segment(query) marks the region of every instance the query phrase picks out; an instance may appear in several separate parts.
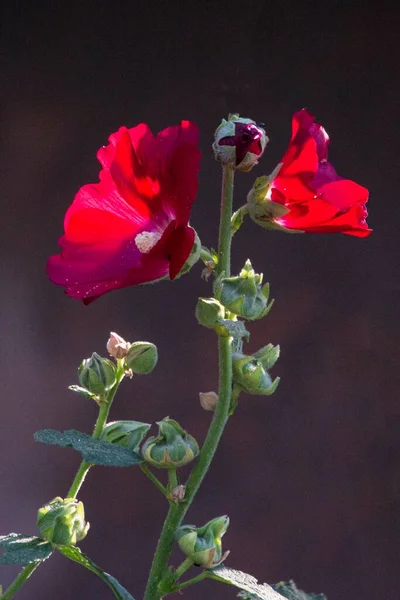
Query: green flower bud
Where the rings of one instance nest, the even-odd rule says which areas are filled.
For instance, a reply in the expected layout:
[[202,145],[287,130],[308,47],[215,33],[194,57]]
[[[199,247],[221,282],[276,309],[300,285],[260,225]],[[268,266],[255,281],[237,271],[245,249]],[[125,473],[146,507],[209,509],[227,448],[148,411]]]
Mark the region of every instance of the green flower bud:
[[131,450],[136,451],[141,442],[152,425],[134,421],[123,420],[108,423],[104,428],[101,434],[100,439],[107,442],[122,446]]
[[265,316],[269,311],[273,304],[272,300],[268,305],[269,291],[269,284],[262,285],[263,274],[256,274],[251,264],[250,260],[247,260],[243,268],[238,276],[226,278],[222,278],[217,285],[216,297],[230,312],[238,316],[251,320],[259,319]]
[[190,435],[175,421],[167,417],[156,424],[159,426],[159,432],[157,437],[150,437],[144,444],[142,448],[142,454],[144,459],[153,466],[160,468],[173,468],[180,467],[192,461],[199,453],[199,448],[195,439]]
[[179,527],[176,533],[176,539],[182,552],[192,560],[194,564],[207,568],[211,568],[215,567],[225,559],[229,552],[222,554],[222,546],[221,539],[229,525],[229,519],[226,515],[214,519],[201,528],[197,528],[191,525],[187,525]]
[[85,522],[84,508],[83,503],[71,498],[62,499],[61,497],[56,497],[50,502],[39,509],[37,516],[37,525],[43,538],[48,541],[56,545],[75,545],[86,537],[90,524]]
[[153,343],[139,341],[131,344],[126,359],[126,364],[127,368],[132,370],[135,374],[147,374],[151,372],[157,364],[158,358],[158,353],[157,348]]
[[274,366],[278,359],[280,354],[280,345],[274,346],[272,344],[268,344],[268,345],[262,348],[256,352],[253,356],[262,363],[264,369],[268,370]]
[[116,381],[116,367],[110,360],[100,357],[97,353],[93,353],[91,358],[83,360],[78,370],[78,378],[81,385],[90,392],[98,396],[104,395],[109,389],[113,387]]
[[211,329],[215,329],[220,321],[224,318],[224,308],[219,301],[213,298],[199,298],[196,306],[195,313],[196,318],[199,323],[204,326]]
[[276,378],[273,382],[261,359],[254,356],[248,356],[236,352],[233,356],[233,381],[240,389],[253,395],[271,395],[276,389],[279,383],[279,378]]

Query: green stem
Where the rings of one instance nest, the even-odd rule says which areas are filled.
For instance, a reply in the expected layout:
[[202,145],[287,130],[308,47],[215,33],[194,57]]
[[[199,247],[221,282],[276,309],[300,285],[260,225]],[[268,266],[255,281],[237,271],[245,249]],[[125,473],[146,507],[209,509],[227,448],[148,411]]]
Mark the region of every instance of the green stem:
[[177,579],[179,579],[193,564],[193,562],[191,558],[187,557],[175,571],[176,580]]
[[140,467],[142,471],[154,484],[163,494],[166,498],[167,496],[167,491],[165,487],[159,480],[150,470],[147,464],[143,462],[140,466]]
[[41,563],[43,561],[39,561],[28,564],[24,567],[20,573],[13,582],[1,596],[1,600],[7,600],[11,599],[14,595],[24,584],[32,574],[35,570]]
[[[117,390],[124,376],[124,369],[121,361],[118,361],[118,365],[115,384],[109,391],[104,400],[101,402],[98,416],[92,436],[95,439],[99,438],[106,424],[111,406]],[[67,498],[76,498],[83,484],[87,474],[90,469],[92,464],[83,460],[77,472],[70,488],[67,494]]]
[[178,481],[176,468],[171,468],[173,469],[168,469],[168,489],[170,493],[178,486]]
[[199,582],[207,578],[209,574],[205,571],[204,570],[201,574],[182,583],[174,587],[173,592],[175,592],[181,590]]
[[[218,343],[219,349],[219,398],[213,418],[199,456],[198,460],[189,477],[186,488],[185,502],[178,504],[171,504],[160,536],[154,556],[145,593],[144,600],[159,600],[162,596],[159,591],[158,586],[166,570],[176,531],[189,508],[208,470],[217,448],[228,419],[232,390],[232,354],[230,338],[221,336]],[[218,254],[219,260],[217,267],[218,274],[224,272],[225,276],[230,276],[230,262],[232,233],[231,228],[234,170],[229,167],[223,167],[223,174]]]

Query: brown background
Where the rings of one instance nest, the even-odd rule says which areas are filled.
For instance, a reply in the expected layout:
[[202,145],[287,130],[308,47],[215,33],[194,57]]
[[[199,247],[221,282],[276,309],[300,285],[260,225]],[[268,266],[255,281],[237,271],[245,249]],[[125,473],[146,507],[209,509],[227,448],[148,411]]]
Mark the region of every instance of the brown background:
[[[88,307],[65,297],[61,289],[49,283],[43,271],[48,254],[55,253],[65,211],[79,186],[97,179],[96,151],[119,126],[148,122],[155,132],[186,117],[199,123],[203,156],[200,189],[191,219],[205,245],[216,245],[220,173],[210,151],[213,130],[230,110],[265,122],[271,141],[260,166],[249,175],[238,175],[236,203],[240,206],[255,177],[273,170],[289,140],[291,113],[306,105],[322,121],[332,138],[330,158],[339,172],[370,188],[370,224],[376,231],[367,241],[340,235],[288,236],[266,232],[247,222],[234,241],[233,266],[237,271],[248,256],[271,284],[276,303],[268,318],[252,326],[251,350],[268,342],[281,343],[282,357],[273,371],[283,379],[273,398],[243,397],[187,522],[201,523],[226,512],[232,519],[223,547],[232,549],[228,564],[270,582],[292,577],[307,591],[324,591],[331,600],[399,600],[398,562],[400,491],[399,462],[399,389],[398,156],[399,74],[396,52],[399,36],[399,11],[380,2],[373,7],[361,2],[242,2],[82,2],[8,2],[3,25],[3,64],[1,144],[1,385],[1,458],[0,531],[35,533],[35,510],[47,500],[66,493],[79,461],[75,452],[47,447],[33,442],[33,431],[46,427],[91,431],[96,407],[68,391],[80,360],[95,350],[102,353],[111,328],[131,340],[147,339],[159,345],[160,361],[154,375],[124,383],[111,416],[153,422],[170,414],[202,441],[210,416],[199,408],[197,393],[216,388],[215,336],[197,325],[192,312],[198,296],[211,293],[197,268],[176,283],[113,292]],[[155,542],[166,506],[139,470],[94,469],[81,494],[93,527],[81,547],[92,559],[120,580],[137,599],[141,598]],[[109,599],[112,594],[96,577],[58,556],[37,571],[18,599]],[[236,590],[210,582],[184,592],[186,598],[233,598]],[[0,577],[3,586],[10,582],[18,569],[2,567]]]

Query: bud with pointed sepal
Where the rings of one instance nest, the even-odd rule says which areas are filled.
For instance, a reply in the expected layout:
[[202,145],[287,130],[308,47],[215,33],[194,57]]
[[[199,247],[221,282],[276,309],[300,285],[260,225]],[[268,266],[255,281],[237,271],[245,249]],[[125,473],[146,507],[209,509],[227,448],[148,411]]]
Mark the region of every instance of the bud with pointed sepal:
[[234,384],[244,391],[252,395],[271,395],[276,389],[279,383],[279,376],[273,381],[264,366],[262,360],[252,356],[244,355],[240,353],[234,353],[232,358],[233,364],[233,380]]
[[271,344],[269,344],[257,351],[253,356],[262,363],[264,369],[268,370],[272,368],[278,360],[280,353],[280,345],[274,346]]
[[243,268],[238,276],[220,279],[217,283],[216,297],[230,312],[245,319],[252,320],[260,319],[268,314],[273,304],[273,300],[268,304],[269,294],[269,284],[267,283],[262,286],[263,275],[255,273],[250,260],[247,260]]
[[215,133],[215,140],[213,144],[213,148],[216,160],[220,161],[223,165],[232,167],[241,171],[249,171],[253,166],[257,164],[269,140],[264,129],[253,120],[246,118],[242,118],[235,114],[230,114],[227,120],[223,119]]
[[176,533],[176,539],[180,548],[185,555],[192,560],[194,564],[206,568],[213,568],[220,564],[230,552],[222,553],[222,546],[221,539],[227,530],[229,523],[229,518],[226,516],[221,516],[210,521],[204,526],[200,528],[190,525],[186,525],[179,527]]
[[149,374],[155,367],[158,360],[158,353],[157,348],[153,343],[139,341],[131,344],[125,360],[126,367],[137,374]]
[[145,461],[156,467],[169,469],[183,466],[187,464],[199,455],[199,447],[196,440],[190,435],[174,420],[167,417],[156,424],[159,426],[159,432],[157,437],[150,437],[144,444],[142,448],[142,455]]
[[56,497],[50,502],[39,509],[37,516],[37,525],[43,538],[48,541],[56,545],[66,545],[71,546],[75,545],[86,537],[90,524],[85,522],[84,508],[83,503],[71,498],[62,499],[61,497]]
[[218,395],[213,391],[209,391],[211,392],[200,392],[199,394],[199,398],[201,406],[204,410],[209,411],[214,411],[217,403],[218,401]]
[[116,367],[114,363],[107,359],[100,357],[97,353],[93,353],[91,357],[83,360],[78,370],[78,378],[82,387],[86,389],[91,393],[97,396],[102,396],[116,384]]
[[136,452],[138,448],[151,426],[150,424],[140,422],[125,420],[110,422],[104,427],[100,437],[100,439],[129,449]]
[[214,298],[199,298],[196,306],[195,313],[196,318],[199,323],[204,326],[211,329],[215,329],[219,325],[220,321],[224,319],[224,308],[219,301]]

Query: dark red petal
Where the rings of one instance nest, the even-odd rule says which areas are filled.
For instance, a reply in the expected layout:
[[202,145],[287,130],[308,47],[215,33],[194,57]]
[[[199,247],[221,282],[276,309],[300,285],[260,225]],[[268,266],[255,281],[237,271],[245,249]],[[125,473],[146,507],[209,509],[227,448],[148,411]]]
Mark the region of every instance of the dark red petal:
[[364,205],[368,199],[368,191],[367,189],[351,180],[341,179],[341,180],[328,183],[319,187],[318,190],[318,196],[320,197],[340,211],[347,209],[354,205]]
[[181,270],[189,256],[193,247],[195,236],[195,232],[192,228],[180,226],[176,229],[171,240],[172,251],[171,256],[169,270],[170,279],[173,280]]

